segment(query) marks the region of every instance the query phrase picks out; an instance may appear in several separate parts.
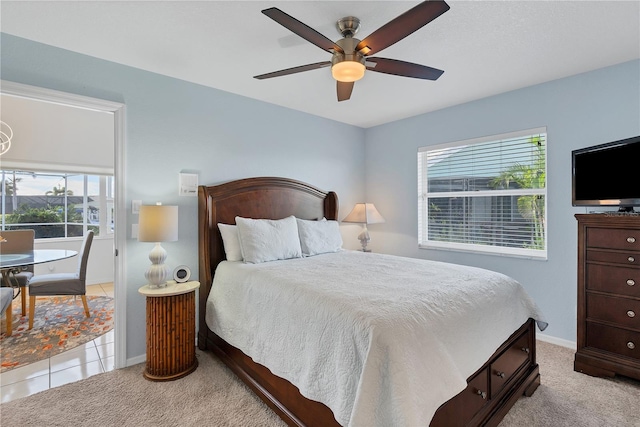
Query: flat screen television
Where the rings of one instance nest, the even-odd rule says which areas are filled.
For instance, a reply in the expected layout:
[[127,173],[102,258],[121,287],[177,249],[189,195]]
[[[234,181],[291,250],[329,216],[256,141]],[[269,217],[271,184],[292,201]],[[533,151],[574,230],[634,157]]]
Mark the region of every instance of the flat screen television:
[[572,206],[617,206],[621,212],[633,211],[633,206],[640,206],[640,136],[585,148],[572,151]]

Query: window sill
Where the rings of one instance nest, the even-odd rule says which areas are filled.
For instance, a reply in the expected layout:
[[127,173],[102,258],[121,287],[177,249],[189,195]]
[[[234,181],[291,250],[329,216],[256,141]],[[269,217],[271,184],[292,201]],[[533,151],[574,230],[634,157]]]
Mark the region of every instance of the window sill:
[[521,258],[542,261],[548,261],[547,251],[536,251],[524,249],[517,249],[517,248],[506,251],[505,248],[495,247],[489,247],[481,249],[478,249],[470,247],[464,247],[454,244],[449,244],[445,242],[440,242],[436,243],[430,242],[432,243],[418,245],[419,249],[436,250],[442,250],[460,252],[506,257]]

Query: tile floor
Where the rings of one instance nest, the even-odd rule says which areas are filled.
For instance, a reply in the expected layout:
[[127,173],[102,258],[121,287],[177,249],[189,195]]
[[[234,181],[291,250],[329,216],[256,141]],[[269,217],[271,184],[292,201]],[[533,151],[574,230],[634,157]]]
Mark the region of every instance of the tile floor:
[[[114,331],[113,330],[83,345],[47,359],[8,371],[0,375],[0,402],[4,403],[34,394],[52,388],[56,387],[114,369]],[[87,286],[87,295],[98,295],[114,297],[113,283],[107,283]]]

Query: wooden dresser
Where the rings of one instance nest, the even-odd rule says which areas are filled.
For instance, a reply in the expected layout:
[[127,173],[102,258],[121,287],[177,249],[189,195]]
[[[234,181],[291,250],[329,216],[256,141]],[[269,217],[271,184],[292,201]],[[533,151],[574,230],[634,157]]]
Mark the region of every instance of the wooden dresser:
[[576,214],[578,222],[578,287],[577,310],[577,351],[575,355],[574,370],[594,376],[613,376],[617,374],[640,379],[640,214],[604,214]]

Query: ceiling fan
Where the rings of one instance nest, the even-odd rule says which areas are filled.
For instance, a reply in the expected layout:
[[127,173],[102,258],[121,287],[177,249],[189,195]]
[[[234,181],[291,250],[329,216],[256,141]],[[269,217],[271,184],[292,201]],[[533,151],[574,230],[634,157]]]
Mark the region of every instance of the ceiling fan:
[[331,66],[332,76],[337,82],[337,95],[338,101],[350,100],[354,82],[364,77],[365,69],[382,73],[429,80],[437,80],[445,71],[417,64],[398,60],[370,56],[396,43],[440,16],[450,8],[444,0],[426,0],[384,25],[362,40],[354,38],[360,26],[360,19],[350,16],[337,20],[337,27],[344,38],[334,42],[315,30],[275,7],[262,10],[262,13],[311,43],[332,54],[331,60],[304,65],[255,76],[256,79],[267,79]]

